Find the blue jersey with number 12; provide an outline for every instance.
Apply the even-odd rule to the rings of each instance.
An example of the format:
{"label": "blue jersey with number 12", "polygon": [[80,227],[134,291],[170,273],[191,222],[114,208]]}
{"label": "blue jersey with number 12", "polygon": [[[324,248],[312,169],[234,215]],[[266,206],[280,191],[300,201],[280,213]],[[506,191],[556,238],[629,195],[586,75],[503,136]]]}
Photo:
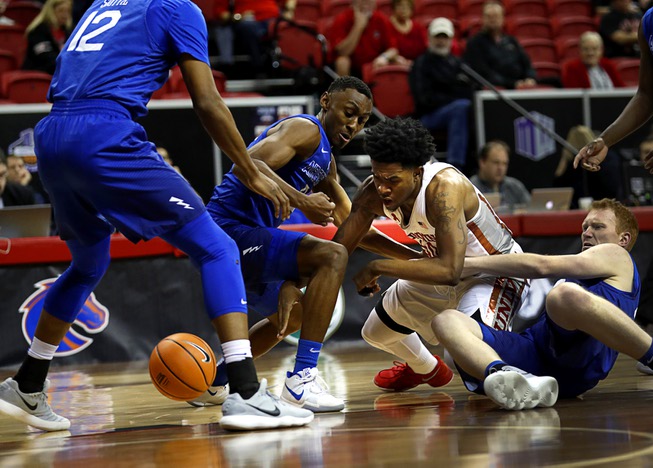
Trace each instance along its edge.
{"label": "blue jersey with number 12", "polygon": [[96,0],[85,13],[58,56],[56,69],[48,95],[50,102],[84,99],[105,99],[121,103],[134,118],[147,114],[146,105],[152,94],[164,84],[168,77],[169,69],[176,64],[181,54],[189,54],[195,58],[208,64],[208,49],[206,24],[199,8],[189,0]]}

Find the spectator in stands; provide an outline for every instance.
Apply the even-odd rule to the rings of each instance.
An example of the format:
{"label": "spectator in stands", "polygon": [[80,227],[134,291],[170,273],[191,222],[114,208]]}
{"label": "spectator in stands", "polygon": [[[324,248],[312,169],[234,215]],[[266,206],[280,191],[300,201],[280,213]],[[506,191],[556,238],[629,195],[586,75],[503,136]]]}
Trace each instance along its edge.
{"label": "spectator in stands", "polygon": [[580,36],[579,47],[579,58],[569,60],[563,64],[562,71],[562,83],[564,88],[587,88],[603,90],[608,90],[617,87],[624,87],[625,85],[613,61],[607,58],[603,57],[603,42],[600,34],[592,31],[587,31]]}
{"label": "spectator in stands", "polygon": [[376,9],[376,0],[352,0],[351,7],[337,15],[334,19],[330,34],[330,41],[333,47],[335,55],[335,72],[342,76],[347,75],[362,76],[362,69],[365,64],[371,63],[373,67],[377,67],[387,65],[396,61],[403,62],[403,58],[399,55],[396,43],[388,17]]}
{"label": "spectator in stands", "polygon": [[427,47],[428,41],[426,28],[420,23],[412,19],[414,12],[414,0],[392,0],[392,13],[389,19],[392,26],[392,32],[395,38],[399,55],[408,61],[413,61],[425,51]]}
{"label": "spectator in stands", "polygon": [[418,117],[424,126],[431,131],[443,129],[447,129],[447,162],[463,170],[466,164],[468,145],[471,101],[473,89],[468,77],[461,70],[461,60],[451,54],[452,41],[454,36],[454,26],[448,18],[436,18],[429,24],[429,46],[427,51],[416,59],[410,72],[409,79]]}
{"label": "spectator in stands", "polygon": [[56,59],[60,51],[72,30],[72,0],[47,0],[44,4],[41,11],[25,30],[28,44],[22,68],[26,70],[35,70],[53,74],[55,69]]}
{"label": "spectator in stands", "polygon": [[24,158],[23,157],[9,154],[6,159],[8,171],[8,180],[11,182],[16,183],[29,188],[34,192],[35,199],[35,203],[41,204],[44,203],[49,203],[49,198],[42,185],[37,173],[33,174],[27,169]]}
{"label": "spectator in stands", "polygon": [[512,89],[522,89],[531,88],[537,85],[536,78],[536,72],[533,68],[529,57],[515,37],[508,35],[504,33],[504,9],[502,5],[494,1],[489,1],[484,4],[482,15],[482,30],[470,39],[467,44],[464,56],[464,60],[476,71],[495,86]]}
{"label": "spectator in stands", "polygon": [[35,204],[35,198],[33,190],[26,186],[8,180],[8,168],[6,159],[3,152],[0,156],[0,208],[11,206],[26,205],[31,205]]}
{"label": "spectator in stands", "polygon": [[175,165],[174,162],[166,148],[159,145],[157,145],[156,150],[158,154],[162,157],[164,161],[172,167],[177,173],[181,174],[181,170],[180,170],[179,166]]}
{"label": "spectator in stands", "polygon": [[530,194],[522,182],[517,179],[507,175],[510,148],[505,142],[498,140],[493,140],[486,143],[480,150],[478,159],[479,169],[477,174],[471,177],[471,182],[483,193],[499,193],[501,196],[501,205],[509,207],[511,210],[526,205],[530,202]]}
{"label": "spectator in stands", "polygon": [[10,26],[15,24],[14,20],[5,16],[4,17],[4,13],[8,4],[8,0],[0,0],[0,26]]}
{"label": "spectator in stands", "polygon": [[[280,16],[282,12],[276,0],[216,0],[214,11],[219,21],[214,31],[218,48],[218,68],[224,67],[228,68],[234,66],[235,62],[234,46],[238,43],[243,45],[244,51],[252,58],[248,63],[254,73],[259,74],[263,73],[265,69],[266,53],[266,47],[264,41],[268,34],[270,23]],[[284,5],[283,13],[285,17],[291,18],[295,8],[296,0],[287,0]]]}
{"label": "spectator in stands", "polygon": [[600,22],[599,31],[604,40],[605,48],[605,56],[609,58],[614,57],[639,57],[640,51],[637,38],[637,33],[642,16],[638,9],[633,9],[630,0],[611,0],[609,11],[602,17]]}

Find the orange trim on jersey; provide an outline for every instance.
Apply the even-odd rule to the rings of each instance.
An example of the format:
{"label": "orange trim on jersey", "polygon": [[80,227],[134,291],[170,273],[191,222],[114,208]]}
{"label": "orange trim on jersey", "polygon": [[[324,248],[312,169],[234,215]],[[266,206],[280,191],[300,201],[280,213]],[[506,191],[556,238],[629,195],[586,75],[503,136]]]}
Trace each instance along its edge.
{"label": "orange trim on jersey", "polygon": [[509,232],[512,237],[513,233],[510,229],[496,213],[494,209],[491,205],[483,195],[482,193],[478,192],[477,191],[477,195],[480,201],[482,201],[488,208],[493,215],[496,221],[501,227],[505,229]]}
{"label": "orange trim on jersey", "polygon": [[494,255],[499,253],[484,235],[481,229],[473,222],[468,222],[467,226],[483,247],[489,255]]}

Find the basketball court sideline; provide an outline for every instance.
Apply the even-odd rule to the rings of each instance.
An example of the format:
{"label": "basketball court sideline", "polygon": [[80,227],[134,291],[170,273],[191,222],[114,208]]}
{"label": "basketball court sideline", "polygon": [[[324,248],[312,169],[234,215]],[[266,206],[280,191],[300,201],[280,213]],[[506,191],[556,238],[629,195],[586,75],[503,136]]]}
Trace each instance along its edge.
{"label": "basketball court sideline", "polygon": [[[488,399],[468,393],[457,376],[446,388],[422,386],[403,393],[383,393],[371,383],[376,371],[392,365],[392,357],[359,342],[328,342],[319,366],[333,393],[346,399],[345,412],[317,415],[311,424],[304,428],[237,433],[224,431],[217,423],[221,415],[219,407],[193,408],[185,403],[172,401],[159,394],[150,381],[146,362],[92,365],[73,368],[56,365],[50,375],[52,383],[51,403],[56,411],[72,420],[70,431],[48,433],[38,432],[0,415],[0,468],[11,466],[218,466],[231,467],[254,466],[426,466],[591,466],[620,463],[627,467],[650,466],[653,462],[653,420],[648,417],[653,399],[653,377],[637,374],[632,359],[621,356],[610,376],[581,399],[561,400],[552,408],[515,412],[500,410]],[[292,356],[285,343],[256,362],[260,377],[268,378],[272,393],[278,394]],[[0,370],[1,379],[14,374],[11,369]]]}

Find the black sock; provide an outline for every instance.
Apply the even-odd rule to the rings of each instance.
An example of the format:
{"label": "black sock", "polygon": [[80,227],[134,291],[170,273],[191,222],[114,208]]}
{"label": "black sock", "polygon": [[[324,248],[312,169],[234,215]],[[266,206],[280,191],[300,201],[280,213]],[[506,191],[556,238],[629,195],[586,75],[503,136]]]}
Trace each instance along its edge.
{"label": "black sock", "polygon": [[28,355],[18,371],[14,379],[18,384],[20,391],[24,393],[34,393],[43,391],[45,380],[48,373],[51,360],[42,360],[34,358]]}
{"label": "black sock", "polygon": [[255,394],[259,388],[259,384],[252,358],[247,358],[243,360],[226,364],[226,368],[230,387],[230,393],[239,393],[244,399],[248,399]]}

